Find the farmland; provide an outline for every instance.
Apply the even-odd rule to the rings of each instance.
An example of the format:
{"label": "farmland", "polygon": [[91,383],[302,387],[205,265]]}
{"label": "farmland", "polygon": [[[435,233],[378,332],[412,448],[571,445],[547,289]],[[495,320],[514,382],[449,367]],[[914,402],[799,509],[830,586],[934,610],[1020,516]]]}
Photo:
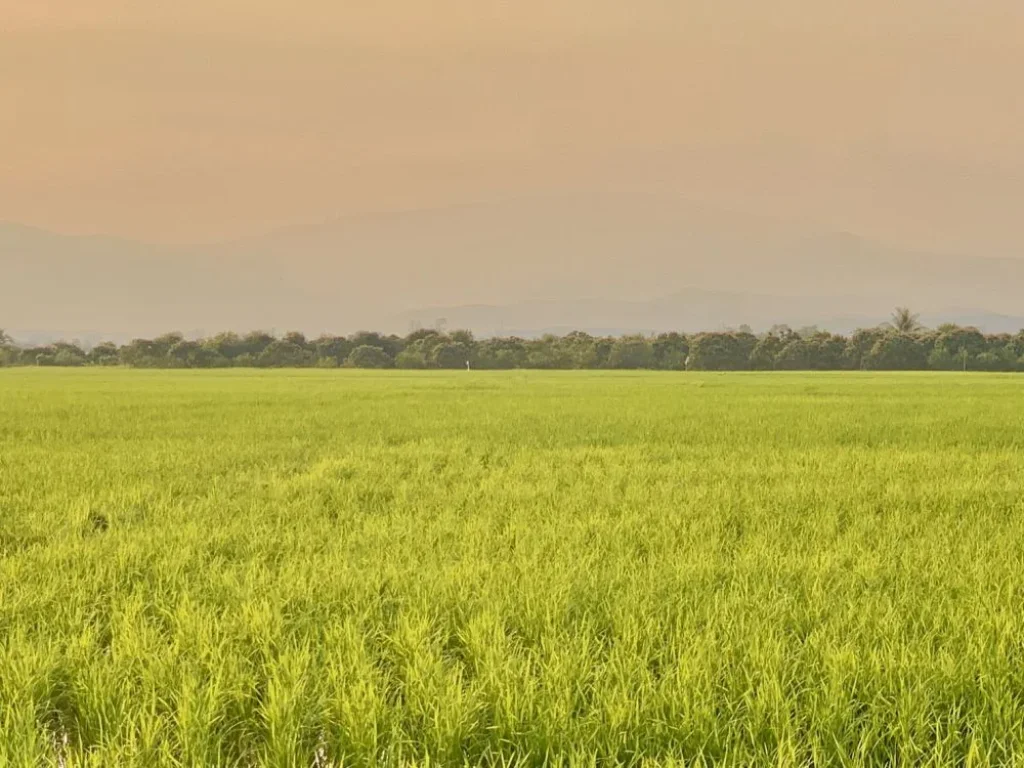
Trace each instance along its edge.
{"label": "farmland", "polygon": [[0,765],[132,766],[523,765],[553,764],[758,765],[1007,764],[1024,760],[1024,378],[994,374],[711,374],[584,372],[155,371],[26,369],[0,370]]}

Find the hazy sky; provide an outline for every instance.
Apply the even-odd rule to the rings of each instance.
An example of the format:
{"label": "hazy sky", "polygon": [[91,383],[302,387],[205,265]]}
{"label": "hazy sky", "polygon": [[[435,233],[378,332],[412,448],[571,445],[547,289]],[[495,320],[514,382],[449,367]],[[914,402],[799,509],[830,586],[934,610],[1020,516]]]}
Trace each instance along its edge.
{"label": "hazy sky", "polygon": [[723,207],[783,217],[929,247],[1010,250],[1024,246],[1020,217],[1024,202],[1024,2],[1013,0],[341,0],[0,0],[0,218],[67,232],[100,232],[168,242],[234,237],[359,211],[437,206],[597,185],[650,184]]}

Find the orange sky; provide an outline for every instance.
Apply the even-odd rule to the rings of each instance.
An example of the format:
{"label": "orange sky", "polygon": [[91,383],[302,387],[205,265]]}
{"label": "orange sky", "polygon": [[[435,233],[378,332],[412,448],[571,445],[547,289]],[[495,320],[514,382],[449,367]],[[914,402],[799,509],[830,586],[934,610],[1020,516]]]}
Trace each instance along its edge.
{"label": "orange sky", "polygon": [[71,232],[103,232],[166,242],[232,237],[357,211],[431,206],[598,185],[657,183],[699,201],[932,247],[1015,249],[1024,244],[1018,217],[1024,206],[1024,105],[1019,80],[1024,68],[1024,3],[1014,0],[630,0],[92,0],[0,0],[0,219]]}

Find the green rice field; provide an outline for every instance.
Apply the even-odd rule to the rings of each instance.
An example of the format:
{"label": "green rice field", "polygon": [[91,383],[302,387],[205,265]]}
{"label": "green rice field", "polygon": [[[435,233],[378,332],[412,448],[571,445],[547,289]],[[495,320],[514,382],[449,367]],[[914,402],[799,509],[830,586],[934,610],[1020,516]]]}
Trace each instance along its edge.
{"label": "green rice field", "polygon": [[99,369],[0,370],[0,766],[702,766],[1010,765],[1024,763],[1024,377],[992,374],[729,374],[588,372],[142,371]]}

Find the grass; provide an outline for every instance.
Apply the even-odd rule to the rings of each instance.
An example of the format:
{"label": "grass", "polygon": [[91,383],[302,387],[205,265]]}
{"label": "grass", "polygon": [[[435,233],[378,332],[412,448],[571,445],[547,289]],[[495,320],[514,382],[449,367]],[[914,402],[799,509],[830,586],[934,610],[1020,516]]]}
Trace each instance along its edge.
{"label": "grass", "polygon": [[6,766],[675,765],[1007,765],[1024,759],[1024,378],[992,375],[488,373],[224,372],[0,370],[0,765]]}

